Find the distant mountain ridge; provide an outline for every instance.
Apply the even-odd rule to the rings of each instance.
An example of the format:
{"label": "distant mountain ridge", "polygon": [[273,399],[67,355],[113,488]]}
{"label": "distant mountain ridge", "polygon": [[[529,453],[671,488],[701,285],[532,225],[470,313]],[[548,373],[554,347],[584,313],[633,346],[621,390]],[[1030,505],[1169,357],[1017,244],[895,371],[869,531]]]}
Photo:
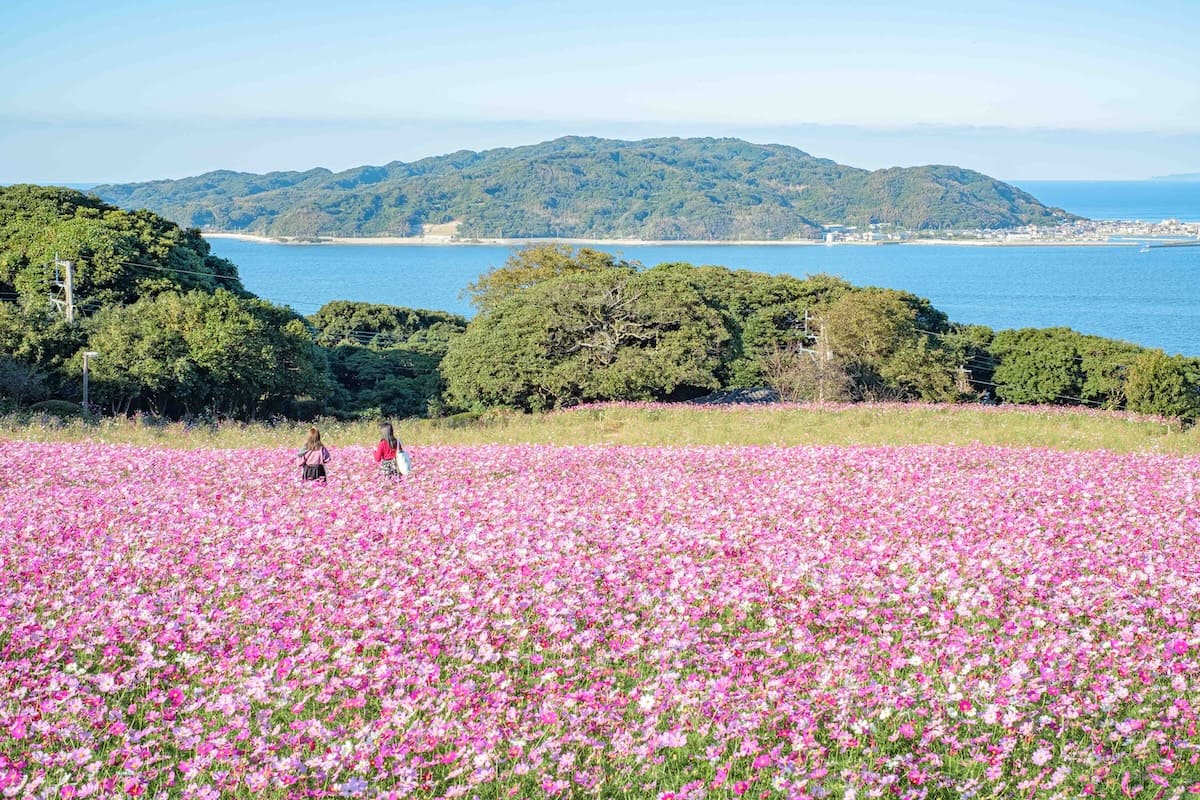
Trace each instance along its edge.
{"label": "distant mountain ridge", "polygon": [[535,145],[453,154],[379,166],[364,166],[335,173],[326,169],[250,174],[222,170],[179,180],[96,186],[92,191],[106,201],[126,207],[147,208],[182,225],[206,230],[283,237],[350,236],[415,236],[437,225],[461,238],[563,238],[677,240],[780,240],[820,236],[822,226],[883,224],[910,230],[1004,228],[1077,219],[1061,209],[1048,207],[1021,189],[974,171],[941,165],[870,171],[842,165],[785,145],[758,145],[735,139],[655,139],[636,141],[567,137]]}

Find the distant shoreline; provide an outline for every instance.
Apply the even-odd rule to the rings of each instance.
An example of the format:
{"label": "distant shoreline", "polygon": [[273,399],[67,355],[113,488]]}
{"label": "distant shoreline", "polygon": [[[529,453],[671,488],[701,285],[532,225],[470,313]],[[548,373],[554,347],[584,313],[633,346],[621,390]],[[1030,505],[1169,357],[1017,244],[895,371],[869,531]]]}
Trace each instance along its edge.
{"label": "distant shoreline", "polygon": [[843,241],[830,243],[812,240],[659,240],[617,239],[537,238],[486,238],[465,240],[448,237],[324,237],[317,241],[222,232],[202,232],[205,239],[229,239],[260,244],[295,246],[362,245],[389,246],[437,246],[456,247],[491,246],[520,247],[539,244],[566,245],[590,247],[687,246],[783,246],[817,247],[832,246],[875,247],[880,246],[972,246],[995,247],[1121,247],[1142,245],[1140,241],[1081,240],[1076,241],[994,240],[919,239],[900,241]]}

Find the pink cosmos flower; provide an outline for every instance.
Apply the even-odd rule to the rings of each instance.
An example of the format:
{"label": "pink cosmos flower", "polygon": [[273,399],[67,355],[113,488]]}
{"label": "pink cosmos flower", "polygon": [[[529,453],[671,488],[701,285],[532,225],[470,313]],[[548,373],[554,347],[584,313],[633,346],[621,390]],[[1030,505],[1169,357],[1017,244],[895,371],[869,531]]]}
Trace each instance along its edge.
{"label": "pink cosmos flower", "polygon": [[[369,782],[371,795],[413,798],[452,792],[517,798],[531,786],[654,797],[672,786],[677,800],[729,792],[731,763],[741,794],[823,792],[825,771],[862,796],[913,796],[942,787],[985,795],[1084,787],[1106,797],[1129,770],[1129,788],[1174,782],[1200,767],[1190,668],[1200,587],[1195,457],[968,447],[429,448],[402,495],[348,469],[318,497],[291,484],[272,451],[179,451],[94,444],[64,465],[54,446],[0,440],[0,456],[24,465],[20,481],[0,482],[0,493],[20,514],[0,515],[0,565],[13,579],[0,597],[0,674],[8,704],[0,704],[0,793],[57,796],[118,796],[130,777],[188,799],[246,790],[312,797]],[[947,764],[985,768],[964,788]]]}

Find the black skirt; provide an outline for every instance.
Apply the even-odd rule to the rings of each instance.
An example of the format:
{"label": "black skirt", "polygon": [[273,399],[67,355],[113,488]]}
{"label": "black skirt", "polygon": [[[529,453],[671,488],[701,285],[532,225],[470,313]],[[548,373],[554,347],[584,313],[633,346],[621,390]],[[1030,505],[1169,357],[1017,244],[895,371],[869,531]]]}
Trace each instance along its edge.
{"label": "black skirt", "polygon": [[303,467],[303,480],[308,481],[318,480],[323,482],[327,480],[325,465],[319,465],[311,466],[307,465]]}

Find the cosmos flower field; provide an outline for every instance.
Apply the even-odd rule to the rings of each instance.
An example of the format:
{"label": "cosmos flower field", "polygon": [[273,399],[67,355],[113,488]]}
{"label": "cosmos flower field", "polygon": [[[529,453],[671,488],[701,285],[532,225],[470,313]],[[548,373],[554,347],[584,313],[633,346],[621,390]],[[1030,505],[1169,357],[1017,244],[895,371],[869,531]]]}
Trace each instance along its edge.
{"label": "cosmos flower field", "polygon": [[846,448],[432,447],[413,453],[419,469],[400,487],[379,481],[366,449],[334,448],[328,485],[301,485],[287,450],[172,450],[96,444],[76,447],[0,441],[0,794],[7,797],[480,797],[761,798],[1188,797],[1200,794],[1200,458],[970,447]]}

